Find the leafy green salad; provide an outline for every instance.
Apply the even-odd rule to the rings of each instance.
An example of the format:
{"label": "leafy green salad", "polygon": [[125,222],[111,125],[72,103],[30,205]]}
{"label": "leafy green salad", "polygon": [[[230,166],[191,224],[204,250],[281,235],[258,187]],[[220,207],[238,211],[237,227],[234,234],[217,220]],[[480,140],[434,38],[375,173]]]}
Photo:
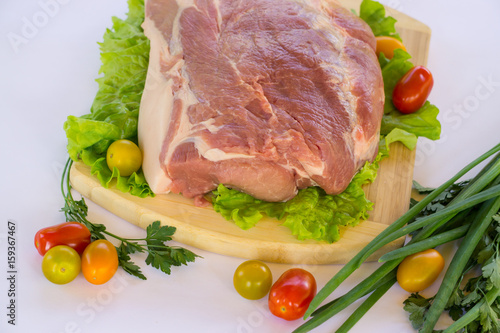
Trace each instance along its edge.
{"label": "leafy green salad", "polygon": [[[374,181],[381,160],[389,155],[389,144],[398,140],[411,149],[415,148],[419,136],[435,140],[439,138],[441,129],[437,116],[439,109],[427,101],[417,112],[405,115],[396,110],[392,103],[392,92],[397,82],[413,65],[407,52],[397,48],[392,59],[388,59],[381,53],[379,59],[382,71],[386,99],[382,121],[379,154],[373,163],[366,163],[343,193],[336,195],[327,195],[321,188],[313,187],[300,190],[297,196],[287,202],[271,203],[256,199],[246,194],[221,185],[210,195],[215,211],[244,229],[251,228],[265,215],[279,219],[299,240],[312,239],[331,243],[339,239],[339,226],[353,226],[366,218],[373,205],[365,196],[361,186]],[[106,163],[106,150],[113,141],[126,139],[137,142],[137,135],[139,107],[147,73],[150,45],[141,27],[144,17],[144,0],[128,0],[129,11],[126,20],[113,17],[113,26],[105,32],[100,48],[102,65],[99,72],[101,76],[97,80],[99,87],[89,114],[78,117],[70,115],[64,125],[68,141],[67,147],[70,158],[74,161],[81,161],[91,167],[91,173],[96,176],[104,187],[109,187],[112,180],[116,180],[116,188],[140,197],[154,196],[141,170],[127,177],[121,176],[116,168],[111,172]],[[386,15],[383,5],[373,0],[363,0],[359,15],[369,25],[376,36],[390,36],[400,39],[394,27],[396,20]]]}

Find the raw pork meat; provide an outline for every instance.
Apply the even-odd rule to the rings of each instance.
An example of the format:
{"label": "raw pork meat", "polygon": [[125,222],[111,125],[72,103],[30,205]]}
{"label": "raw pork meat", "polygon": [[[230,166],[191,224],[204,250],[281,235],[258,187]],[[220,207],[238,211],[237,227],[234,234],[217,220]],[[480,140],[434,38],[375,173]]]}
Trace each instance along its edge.
{"label": "raw pork meat", "polygon": [[358,169],[368,160],[372,160],[377,152],[384,97],[381,71],[375,53],[375,39],[369,27],[360,19],[333,0],[147,0],[144,30],[151,42],[150,63],[139,116],[139,142],[144,155],[143,169],[148,182],[155,193],[176,192],[188,197],[200,198],[221,183],[267,201],[282,201],[292,198],[301,187],[320,186],[329,194],[337,194],[345,189]]}

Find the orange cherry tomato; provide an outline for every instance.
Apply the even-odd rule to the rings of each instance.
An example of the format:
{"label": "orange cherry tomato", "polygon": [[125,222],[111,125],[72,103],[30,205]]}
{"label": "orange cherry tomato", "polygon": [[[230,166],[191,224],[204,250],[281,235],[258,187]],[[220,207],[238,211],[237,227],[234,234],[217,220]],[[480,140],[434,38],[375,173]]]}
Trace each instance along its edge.
{"label": "orange cherry tomato", "polygon": [[444,258],[442,256],[436,249],[429,249],[424,251],[410,255],[403,260],[400,264],[397,271],[397,280],[400,286],[405,290],[412,293],[421,291],[429,287],[437,278],[443,269],[445,264]]}
{"label": "orange cherry tomato", "polygon": [[415,66],[406,73],[397,83],[394,89],[392,98],[394,106],[402,113],[407,114],[415,112],[424,105],[432,89],[434,81],[431,73],[425,66]]}
{"label": "orange cherry tomato", "polygon": [[269,295],[268,303],[270,311],[276,316],[289,321],[298,319],[302,317],[308,308],[310,303],[316,294],[317,286],[314,276],[309,272],[303,269],[298,268],[294,268],[284,272],[271,288]]}
{"label": "orange cherry tomato", "polygon": [[393,58],[395,48],[396,49],[401,49],[405,51],[406,51],[406,49],[403,43],[397,39],[392,37],[386,36],[380,36],[376,37],[376,52],[377,56],[382,52],[386,58],[391,59]]}
{"label": "orange cherry tomato", "polygon": [[86,248],[82,255],[82,272],[87,281],[94,284],[99,285],[108,281],[113,277],[117,270],[118,266],[118,255],[115,247],[111,242],[101,239],[93,242]]}

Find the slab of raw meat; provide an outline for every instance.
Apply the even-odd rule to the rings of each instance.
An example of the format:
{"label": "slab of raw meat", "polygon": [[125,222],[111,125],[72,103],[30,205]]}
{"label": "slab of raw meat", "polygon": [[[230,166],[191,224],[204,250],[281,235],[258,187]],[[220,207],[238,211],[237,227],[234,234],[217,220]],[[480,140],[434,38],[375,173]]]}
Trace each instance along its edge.
{"label": "slab of raw meat", "polygon": [[320,186],[329,194],[337,194],[345,189],[358,169],[368,160],[372,160],[377,152],[384,97],[381,72],[375,53],[375,39],[369,27],[360,19],[333,0],[147,0],[144,30],[151,42],[150,63],[139,115],[139,143],[144,155],[143,169],[148,182],[155,193],[173,192],[197,198],[214,189],[221,183],[267,201],[280,201],[292,198],[301,187]]}

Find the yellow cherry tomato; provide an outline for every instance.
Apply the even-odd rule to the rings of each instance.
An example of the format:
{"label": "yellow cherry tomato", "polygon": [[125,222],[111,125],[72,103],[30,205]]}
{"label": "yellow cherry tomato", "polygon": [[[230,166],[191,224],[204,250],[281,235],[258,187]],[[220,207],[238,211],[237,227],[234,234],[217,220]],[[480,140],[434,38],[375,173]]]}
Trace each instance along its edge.
{"label": "yellow cherry tomato", "polygon": [[380,53],[380,52],[384,53],[385,57],[392,60],[393,56],[394,50],[399,48],[405,51],[406,51],[406,49],[402,42],[395,38],[387,36],[379,36],[377,37],[376,38],[376,51],[377,57]]}
{"label": "yellow cherry tomato", "polygon": [[263,298],[270,290],[272,283],[272,274],[268,266],[263,262],[256,260],[248,260],[239,265],[236,270],[233,277],[233,284],[237,292],[246,299],[255,300]]}
{"label": "yellow cherry tomato", "polygon": [[50,281],[56,284],[65,284],[70,282],[75,279],[80,272],[81,268],[81,261],[80,256],[77,251],[70,247],[65,245],[58,245],[48,250],[45,254],[42,261],[42,270],[45,277]]}
{"label": "yellow cherry tomato", "polygon": [[412,293],[421,291],[429,287],[438,277],[444,267],[445,263],[444,259],[440,253],[434,249],[429,249],[424,251],[410,255],[403,260],[400,264],[397,271],[397,280],[400,286],[405,290]]}
{"label": "yellow cherry tomato", "polygon": [[114,142],[108,147],[106,159],[107,165],[112,172],[115,166],[119,171],[121,176],[129,176],[133,173],[139,170],[142,164],[142,155],[141,151],[137,145],[133,141],[122,139],[124,140],[118,140]]}

